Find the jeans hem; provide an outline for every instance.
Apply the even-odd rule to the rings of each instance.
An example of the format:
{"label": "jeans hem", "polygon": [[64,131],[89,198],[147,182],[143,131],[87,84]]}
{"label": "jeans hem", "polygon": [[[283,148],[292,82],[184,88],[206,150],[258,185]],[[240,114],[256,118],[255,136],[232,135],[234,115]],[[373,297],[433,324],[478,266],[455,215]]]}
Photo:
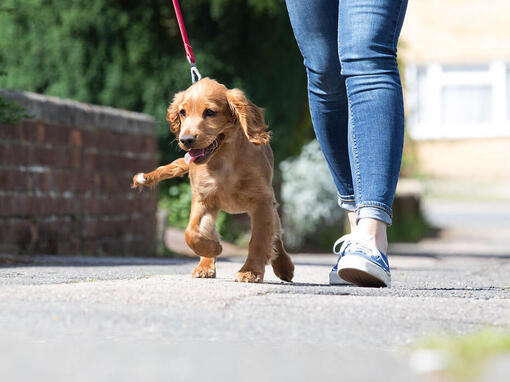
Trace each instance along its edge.
{"label": "jeans hem", "polygon": [[379,202],[366,202],[356,205],[356,223],[362,218],[371,218],[382,221],[391,227],[392,221],[392,210],[387,208],[388,207]]}
{"label": "jeans hem", "polygon": [[350,212],[354,212],[356,209],[355,200],[354,195],[341,195],[337,192],[338,200],[338,205],[342,208]]}

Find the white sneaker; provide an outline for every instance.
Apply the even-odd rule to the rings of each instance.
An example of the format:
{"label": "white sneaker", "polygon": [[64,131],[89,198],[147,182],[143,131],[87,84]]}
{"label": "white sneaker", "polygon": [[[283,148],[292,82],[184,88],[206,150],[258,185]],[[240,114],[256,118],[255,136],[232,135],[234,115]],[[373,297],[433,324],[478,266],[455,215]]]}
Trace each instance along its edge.
{"label": "white sneaker", "polygon": [[[333,249],[335,253],[339,255],[336,267],[338,277],[345,282],[350,283],[362,287],[390,287],[391,283],[391,277],[389,264],[387,256],[376,248],[374,239],[369,236],[357,234],[349,234],[342,237],[336,241]],[[339,251],[336,253],[335,248],[341,243],[343,243]]]}
{"label": "white sneaker", "polygon": [[343,248],[344,250],[345,243],[342,245],[339,251],[336,251],[336,247],[342,242],[342,238],[346,236],[343,236],[343,237],[337,240],[334,245],[333,248],[333,253],[337,255],[338,255],[338,257],[337,261],[331,270],[329,274],[329,284],[332,285],[350,285],[352,284],[348,282],[340,277],[338,273],[338,263],[340,259],[343,255],[342,254]]}

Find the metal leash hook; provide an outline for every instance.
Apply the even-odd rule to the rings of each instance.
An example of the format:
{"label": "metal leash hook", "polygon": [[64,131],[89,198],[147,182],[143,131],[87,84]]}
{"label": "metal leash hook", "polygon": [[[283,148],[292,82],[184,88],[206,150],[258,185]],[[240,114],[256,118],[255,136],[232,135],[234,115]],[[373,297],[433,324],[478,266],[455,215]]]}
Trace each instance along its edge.
{"label": "metal leash hook", "polygon": [[202,77],[195,63],[192,63],[190,69],[192,82],[193,84],[200,80],[201,80]]}

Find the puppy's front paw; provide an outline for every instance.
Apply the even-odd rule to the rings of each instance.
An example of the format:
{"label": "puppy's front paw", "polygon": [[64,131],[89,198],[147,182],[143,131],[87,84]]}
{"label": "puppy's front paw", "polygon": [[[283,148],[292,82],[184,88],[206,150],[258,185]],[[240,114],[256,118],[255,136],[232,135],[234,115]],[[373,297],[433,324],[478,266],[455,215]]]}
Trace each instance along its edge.
{"label": "puppy's front paw", "polygon": [[198,265],[192,272],[192,277],[195,278],[215,278],[216,276],[216,271],[215,267],[206,267]]}
{"label": "puppy's front paw", "polygon": [[236,282],[259,283],[263,282],[263,274],[257,272],[251,271],[245,271],[243,272],[239,271],[239,273],[238,271],[234,280]]}
{"label": "puppy's front paw", "polygon": [[133,178],[132,188],[136,188],[140,190],[141,190],[146,182],[146,180],[143,173],[137,173]]}

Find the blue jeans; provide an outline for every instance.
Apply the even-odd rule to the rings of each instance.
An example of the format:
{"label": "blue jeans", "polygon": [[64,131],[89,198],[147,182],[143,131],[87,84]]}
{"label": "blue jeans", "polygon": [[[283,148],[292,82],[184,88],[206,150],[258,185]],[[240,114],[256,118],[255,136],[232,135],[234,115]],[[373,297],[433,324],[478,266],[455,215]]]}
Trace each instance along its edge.
{"label": "blue jeans", "polygon": [[391,225],[392,205],[401,164],[404,134],[404,115],[402,89],[396,57],[397,44],[407,5],[407,0],[285,0],[296,40],[303,56],[308,78],[308,94],[310,111],[315,132],[337,188],[340,206],[350,211],[356,211],[357,220],[364,218],[373,218]]}

